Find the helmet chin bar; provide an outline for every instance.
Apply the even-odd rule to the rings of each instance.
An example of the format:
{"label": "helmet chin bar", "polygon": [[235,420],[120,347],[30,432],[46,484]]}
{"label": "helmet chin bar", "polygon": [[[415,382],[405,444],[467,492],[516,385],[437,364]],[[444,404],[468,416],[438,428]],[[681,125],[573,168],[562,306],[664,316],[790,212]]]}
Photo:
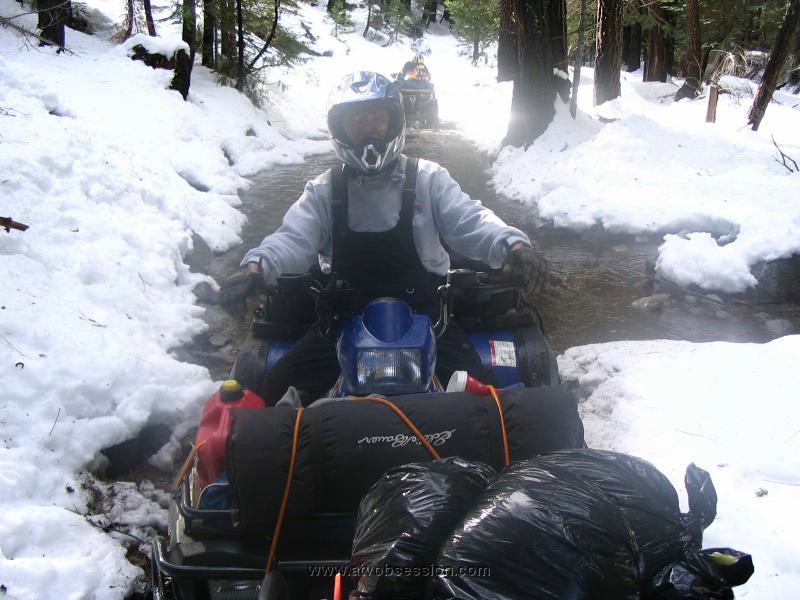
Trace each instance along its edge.
{"label": "helmet chin bar", "polygon": [[364,146],[360,159],[365,169],[376,172],[380,170],[383,164],[383,159],[384,157],[382,153],[378,151],[374,144],[371,143]]}

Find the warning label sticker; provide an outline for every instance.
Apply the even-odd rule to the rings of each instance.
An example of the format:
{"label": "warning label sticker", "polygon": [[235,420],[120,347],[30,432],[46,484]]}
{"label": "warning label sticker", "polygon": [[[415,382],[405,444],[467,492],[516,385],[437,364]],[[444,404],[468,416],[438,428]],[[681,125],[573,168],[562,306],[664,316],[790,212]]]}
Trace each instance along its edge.
{"label": "warning label sticker", "polygon": [[516,367],[517,363],[515,351],[515,347],[513,342],[505,341],[490,340],[491,362],[493,366]]}

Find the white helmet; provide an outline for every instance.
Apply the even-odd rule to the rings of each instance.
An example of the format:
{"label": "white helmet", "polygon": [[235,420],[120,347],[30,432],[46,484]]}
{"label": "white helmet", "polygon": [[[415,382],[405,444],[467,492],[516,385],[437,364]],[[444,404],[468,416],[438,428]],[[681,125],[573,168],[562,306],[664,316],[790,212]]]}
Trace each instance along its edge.
{"label": "white helmet", "polygon": [[[336,155],[359,174],[372,175],[379,173],[392,165],[403,150],[405,142],[405,119],[400,92],[389,79],[375,72],[358,71],[343,77],[333,88],[328,98],[327,117],[329,131]],[[351,111],[356,111],[377,104],[389,108],[389,125],[384,139],[367,139],[354,144],[348,137],[343,126],[343,118]]]}

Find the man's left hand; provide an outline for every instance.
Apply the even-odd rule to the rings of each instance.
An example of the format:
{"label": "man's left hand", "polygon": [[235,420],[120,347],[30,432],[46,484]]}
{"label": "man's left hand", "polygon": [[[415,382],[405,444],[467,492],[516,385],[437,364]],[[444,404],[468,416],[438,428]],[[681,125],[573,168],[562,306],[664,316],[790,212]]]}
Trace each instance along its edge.
{"label": "man's left hand", "polygon": [[547,283],[549,268],[546,260],[531,247],[521,242],[517,242],[510,248],[503,265],[502,269],[505,274],[521,276],[524,280],[526,285],[525,293],[530,297],[540,293]]}
{"label": "man's left hand", "polygon": [[236,307],[245,303],[248,296],[254,294],[263,289],[264,285],[263,275],[260,271],[257,263],[250,263],[225,279],[220,286],[219,298],[218,303],[224,307]]}

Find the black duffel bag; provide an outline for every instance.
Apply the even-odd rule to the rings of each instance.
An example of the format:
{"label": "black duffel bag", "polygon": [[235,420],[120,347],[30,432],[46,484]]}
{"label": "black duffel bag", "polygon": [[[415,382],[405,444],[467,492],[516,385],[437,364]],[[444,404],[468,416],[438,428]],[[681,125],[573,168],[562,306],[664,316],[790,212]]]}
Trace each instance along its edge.
{"label": "black duffel bag", "polygon": [[[305,409],[300,422],[295,464],[287,516],[291,518],[316,513],[355,513],[362,495],[390,468],[433,458],[397,413],[383,404],[359,399],[324,399]],[[233,421],[226,454],[227,474],[235,490],[241,525],[249,531],[272,530],[288,474],[297,409],[279,406],[261,409],[232,409]],[[505,466],[505,451],[499,410],[492,397],[481,397],[468,393],[415,394],[392,398],[391,402],[407,416],[442,457],[456,456],[485,463],[497,469]],[[583,446],[583,428],[577,410],[577,400],[564,386],[504,391],[500,396],[507,434],[509,455],[512,461],[527,459],[540,453]]]}

